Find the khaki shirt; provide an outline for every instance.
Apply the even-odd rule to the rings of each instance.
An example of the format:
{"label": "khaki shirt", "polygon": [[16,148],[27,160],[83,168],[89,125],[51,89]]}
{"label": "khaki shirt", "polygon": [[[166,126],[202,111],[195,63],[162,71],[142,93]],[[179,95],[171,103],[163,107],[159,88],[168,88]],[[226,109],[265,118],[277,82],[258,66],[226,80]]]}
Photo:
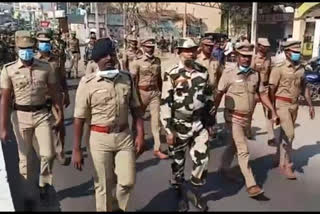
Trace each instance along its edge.
{"label": "khaki shirt", "polygon": [[35,59],[33,63],[30,67],[25,67],[20,60],[16,61],[5,65],[1,73],[1,88],[6,89],[13,89],[15,98],[15,102],[20,105],[41,105],[45,103],[48,89],[48,84],[56,84],[56,77],[52,67],[49,63]]}
{"label": "khaki shirt", "polygon": [[134,79],[135,77],[136,79],[137,86],[156,86],[159,88],[162,86],[158,84],[161,83],[161,62],[160,58],[156,57],[152,59],[149,58],[145,55],[144,55],[133,61],[131,73]]}
{"label": "khaki shirt", "polygon": [[85,72],[85,75],[88,75],[96,72],[98,68],[97,62],[96,64],[93,60],[90,60],[87,65]]}
{"label": "khaki shirt", "polygon": [[287,60],[285,62],[280,65],[273,67],[270,76],[269,83],[275,86],[276,86],[277,90],[276,91],[275,96],[278,96],[285,97],[293,99],[293,103],[296,103],[301,92],[305,85],[304,78],[304,72],[305,72],[304,68],[300,63],[299,65],[295,67]]}
{"label": "khaki shirt", "polygon": [[65,76],[65,72],[64,68],[60,66],[59,59],[52,54],[49,55],[49,57],[45,57],[43,56],[39,53],[37,53],[35,57],[36,59],[50,63],[55,72],[56,78],[58,84],[57,85],[57,90],[60,90],[58,91],[63,92],[62,77]]}
{"label": "khaki shirt", "polygon": [[210,85],[214,88],[216,88],[218,84],[219,78],[221,77],[222,69],[223,66],[219,63],[219,61],[208,58],[201,52],[198,56],[196,62],[200,63],[202,65],[207,68],[209,75],[209,79]]}
{"label": "khaki shirt", "polygon": [[139,48],[135,51],[129,48],[127,51],[126,50],[123,56],[123,63],[124,69],[128,69],[131,73],[132,67],[132,62],[137,59],[138,59],[138,57],[143,55],[142,51]]}
{"label": "khaki shirt", "polygon": [[265,57],[263,56],[259,53],[257,53],[257,54],[253,56],[251,64],[251,68],[258,72],[260,75],[261,80],[264,85],[268,85],[268,82],[271,69],[271,61],[270,57]]}
{"label": "khaki shirt", "polygon": [[248,74],[243,74],[239,73],[239,68],[237,64],[228,64],[223,73],[218,86],[218,90],[226,93],[225,100],[225,107],[226,111],[232,112],[234,111],[248,115],[247,119],[250,118],[254,110],[255,98],[256,93],[262,93],[267,90],[265,86],[261,83],[258,72],[251,70]]}
{"label": "khaki shirt", "polygon": [[135,87],[131,79],[130,74],[121,71],[115,78],[113,81],[96,75],[95,73],[83,77],[80,82],[77,91],[76,96],[74,118],[91,119],[91,124],[101,126],[119,126],[128,124],[128,115],[129,109],[139,117],[141,116],[140,102],[137,95]]}
{"label": "khaki shirt", "polygon": [[76,38],[72,39],[72,38],[68,40],[68,45],[70,49],[71,52],[76,52],[80,53],[79,40]]}

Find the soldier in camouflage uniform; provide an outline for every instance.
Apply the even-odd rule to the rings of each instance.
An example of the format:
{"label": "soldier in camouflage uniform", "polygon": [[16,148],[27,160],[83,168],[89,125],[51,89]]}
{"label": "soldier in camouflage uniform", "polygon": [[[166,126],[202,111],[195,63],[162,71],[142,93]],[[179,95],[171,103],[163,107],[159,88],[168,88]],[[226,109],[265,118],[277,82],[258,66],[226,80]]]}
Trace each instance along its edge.
{"label": "soldier in camouflage uniform", "polygon": [[131,68],[133,63],[132,62],[138,58],[136,57],[143,55],[142,51],[138,48],[138,42],[136,37],[132,36],[128,36],[128,39],[127,37],[129,44],[129,49],[125,51],[125,52],[123,55],[123,70],[132,72],[131,71]]}
{"label": "soldier in camouflage uniform", "polygon": [[[212,91],[209,85],[209,75],[207,69],[195,61],[196,56],[195,53],[198,47],[192,39],[188,38],[180,39],[177,47],[180,58],[179,63],[169,70],[164,73],[160,112],[161,110],[160,118],[167,135],[167,142],[169,146],[169,152],[172,154],[173,162],[171,166],[172,170],[172,174],[171,185],[176,189],[179,196],[179,211],[184,211],[188,210],[188,199],[192,202],[195,207],[203,211],[207,210],[207,206],[200,196],[199,187],[203,186],[206,182],[206,178],[209,158],[208,142],[209,136],[207,129],[211,132],[211,129],[215,122],[209,113],[213,106]],[[185,154],[188,146],[190,149],[190,155],[193,162],[193,168],[190,183],[185,181],[184,176]]]}
{"label": "soldier in camouflage uniform", "polygon": [[96,41],[96,37],[95,34],[93,34],[90,36],[90,40],[89,42],[85,48],[84,61],[85,66],[89,65],[88,64],[88,62],[92,61],[93,63],[92,56],[92,52],[94,45]]}
{"label": "soldier in camouflage uniform", "polygon": [[8,62],[12,62],[16,60],[17,60],[17,53],[15,43],[15,38],[13,34],[12,36],[8,37],[8,41],[10,41],[6,44],[8,44],[8,56],[7,60]]}
{"label": "soldier in camouflage uniform", "polygon": [[58,56],[59,62],[59,66],[63,69],[65,69],[66,56],[65,51],[66,46],[66,42],[61,39],[61,32],[59,30],[55,30],[53,34],[53,39],[51,43],[52,47],[52,52],[57,58]]}
{"label": "soldier in camouflage uniform", "polygon": [[4,34],[1,33],[0,38],[0,69],[2,69],[2,66],[7,63],[8,63],[8,58],[7,60],[8,53],[8,49],[7,45],[5,41],[5,37]]}

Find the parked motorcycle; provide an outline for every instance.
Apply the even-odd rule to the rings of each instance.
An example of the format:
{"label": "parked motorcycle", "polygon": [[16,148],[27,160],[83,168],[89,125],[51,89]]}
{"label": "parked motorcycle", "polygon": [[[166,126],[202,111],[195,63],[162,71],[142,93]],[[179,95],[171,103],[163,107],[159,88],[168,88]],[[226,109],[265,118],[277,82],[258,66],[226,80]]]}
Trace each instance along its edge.
{"label": "parked motorcycle", "polygon": [[310,89],[311,94],[311,98],[313,101],[320,100],[320,57],[316,57],[318,58],[313,58],[310,60],[309,61],[307,66],[305,66],[305,80],[307,81],[307,85]]}

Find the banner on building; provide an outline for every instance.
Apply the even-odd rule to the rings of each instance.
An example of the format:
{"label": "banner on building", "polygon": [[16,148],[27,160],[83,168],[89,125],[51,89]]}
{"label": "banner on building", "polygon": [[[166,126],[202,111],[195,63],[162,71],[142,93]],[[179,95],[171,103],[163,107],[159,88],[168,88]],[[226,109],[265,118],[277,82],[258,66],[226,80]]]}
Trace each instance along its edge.
{"label": "banner on building", "polygon": [[123,15],[121,14],[107,14],[106,19],[107,17],[107,25],[112,26],[123,26]]}
{"label": "banner on building", "polygon": [[40,21],[40,25],[41,27],[46,28],[50,25],[50,21]]}

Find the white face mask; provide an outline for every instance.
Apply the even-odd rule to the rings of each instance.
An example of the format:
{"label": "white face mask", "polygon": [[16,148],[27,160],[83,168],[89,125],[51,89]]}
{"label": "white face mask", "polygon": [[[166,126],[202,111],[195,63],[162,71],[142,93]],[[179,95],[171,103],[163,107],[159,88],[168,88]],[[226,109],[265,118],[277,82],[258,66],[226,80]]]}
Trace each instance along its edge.
{"label": "white face mask", "polygon": [[97,75],[104,78],[113,78],[118,75],[119,71],[118,69],[115,69],[111,70],[106,70],[102,71],[98,70]]}

